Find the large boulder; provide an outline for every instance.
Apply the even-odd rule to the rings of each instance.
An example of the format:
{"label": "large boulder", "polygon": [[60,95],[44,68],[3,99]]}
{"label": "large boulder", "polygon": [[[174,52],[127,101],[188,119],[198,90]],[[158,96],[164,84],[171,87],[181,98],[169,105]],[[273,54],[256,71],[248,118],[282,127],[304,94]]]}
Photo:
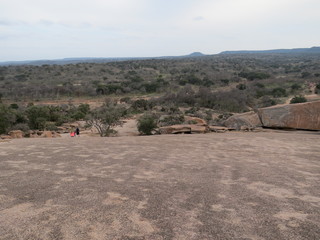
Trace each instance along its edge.
{"label": "large boulder", "polygon": [[20,130],[13,130],[11,131],[7,134],[13,138],[23,138],[24,136],[24,132]]}
{"label": "large boulder", "polygon": [[317,102],[313,102],[294,104],[289,104],[259,109],[258,111],[264,127],[277,128],[289,128],[293,129],[314,130],[320,130],[320,101],[315,101]]}
{"label": "large boulder", "polygon": [[228,128],[229,129],[240,130],[244,128],[249,129],[253,129],[257,127],[261,127],[262,125],[261,121],[257,113],[253,112],[245,112],[247,113],[237,114],[236,114],[230,117],[224,122],[224,126]]}

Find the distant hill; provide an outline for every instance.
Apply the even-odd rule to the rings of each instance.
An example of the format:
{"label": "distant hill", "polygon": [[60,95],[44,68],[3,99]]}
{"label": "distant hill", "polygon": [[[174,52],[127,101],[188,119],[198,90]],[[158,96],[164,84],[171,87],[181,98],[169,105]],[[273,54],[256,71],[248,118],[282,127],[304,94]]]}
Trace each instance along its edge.
{"label": "distant hill", "polygon": [[200,53],[202,52],[195,52],[188,55],[178,56],[173,56],[151,57],[136,57],[104,58],[67,58],[62,59],[44,60],[34,60],[18,61],[14,61],[0,62],[0,66],[19,65],[56,65],[74,64],[81,63],[99,63],[116,62],[123,61],[138,60],[159,59],[168,59],[181,58],[200,57],[205,56],[207,55]]}
{"label": "distant hill", "polygon": [[196,52],[192,53],[188,56],[193,57],[197,57],[206,56],[206,55],[200,52]]}
{"label": "distant hill", "polygon": [[289,54],[319,54],[320,52],[320,47],[312,47],[310,48],[301,48],[287,49],[283,49],[265,50],[257,50],[253,51],[249,50],[231,51],[224,51],[219,54],[247,54],[266,53],[270,53]]}

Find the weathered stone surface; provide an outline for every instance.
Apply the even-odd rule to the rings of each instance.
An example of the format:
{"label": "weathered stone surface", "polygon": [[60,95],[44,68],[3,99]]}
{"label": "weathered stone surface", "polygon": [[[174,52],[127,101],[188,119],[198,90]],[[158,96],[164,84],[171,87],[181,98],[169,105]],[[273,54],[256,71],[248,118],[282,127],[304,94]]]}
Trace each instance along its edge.
{"label": "weathered stone surface", "polygon": [[184,124],[186,125],[175,125],[163,127],[160,127],[159,130],[160,134],[173,134],[190,133],[207,133],[209,130],[207,126],[201,126],[193,124],[191,125]]}
{"label": "weathered stone surface", "polygon": [[197,125],[202,126],[207,126],[207,122],[203,119],[197,117],[185,116],[185,121],[188,122],[192,122]]}
{"label": "weathered stone surface", "polygon": [[169,126],[161,127],[159,129],[160,134],[170,134],[187,133],[191,133],[191,125],[173,125]]}
{"label": "weathered stone surface", "polygon": [[41,137],[46,138],[52,138],[53,136],[52,132],[50,131],[43,131],[43,134],[42,132]]}
{"label": "weathered stone surface", "polygon": [[253,129],[257,127],[261,127],[263,125],[262,124],[259,117],[257,113],[253,112],[246,112],[248,113],[237,114],[230,117],[224,122],[224,126],[225,126],[230,129],[239,130],[243,129],[244,128],[249,129]]}
{"label": "weathered stone surface", "polygon": [[205,133],[209,132],[209,128],[208,126],[194,125],[190,125],[191,129],[191,133]]}
{"label": "weathered stone surface", "polygon": [[54,138],[61,137],[61,135],[60,134],[56,132],[52,132],[52,137]]}
{"label": "weathered stone surface", "polygon": [[28,133],[30,133],[30,138],[52,138],[61,137],[61,135],[54,131],[42,131],[36,130],[32,130]]}
{"label": "weathered stone surface", "polygon": [[23,138],[24,136],[24,132],[20,130],[13,130],[8,133],[12,138]]}
{"label": "weathered stone surface", "polygon": [[277,128],[290,128],[294,129],[315,130],[320,130],[320,101],[315,101],[317,102],[313,102],[294,104],[290,104],[259,109],[259,113],[264,127]]}
{"label": "weathered stone surface", "polygon": [[209,126],[209,128],[211,132],[222,133],[227,132],[229,129],[225,127],[221,126]]}

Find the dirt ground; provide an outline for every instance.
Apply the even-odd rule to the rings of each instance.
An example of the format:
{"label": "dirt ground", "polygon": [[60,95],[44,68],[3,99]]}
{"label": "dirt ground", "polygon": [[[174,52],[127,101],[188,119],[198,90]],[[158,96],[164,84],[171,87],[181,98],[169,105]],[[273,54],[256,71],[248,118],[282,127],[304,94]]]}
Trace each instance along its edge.
{"label": "dirt ground", "polygon": [[0,240],[24,239],[109,240],[119,239],[128,240],[192,239],[278,240],[316,240],[320,239],[320,132],[263,132],[261,133],[237,133],[135,137],[126,136],[109,138],[89,137],[46,139],[20,139],[0,143]]}

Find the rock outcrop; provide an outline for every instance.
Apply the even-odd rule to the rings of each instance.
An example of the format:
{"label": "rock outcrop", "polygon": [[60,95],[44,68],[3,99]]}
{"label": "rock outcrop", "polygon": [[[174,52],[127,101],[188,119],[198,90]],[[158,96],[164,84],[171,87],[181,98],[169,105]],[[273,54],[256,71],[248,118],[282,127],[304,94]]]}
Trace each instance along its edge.
{"label": "rock outcrop", "polygon": [[263,127],[276,128],[289,128],[293,129],[314,130],[320,130],[320,100],[315,102],[311,102],[295,104],[290,104],[259,109],[258,112],[262,121]]}
{"label": "rock outcrop", "polygon": [[24,136],[24,132],[20,130],[13,130],[9,132],[8,135],[12,137],[10,138],[23,138]]}
{"label": "rock outcrop", "polygon": [[61,137],[61,135],[56,132],[52,131],[42,131],[36,130],[32,130],[28,133],[30,134],[30,138],[52,138]]}
{"label": "rock outcrop", "polygon": [[185,116],[185,121],[189,123],[190,121],[193,124],[201,126],[205,126],[209,125],[206,123],[208,122],[203,119],[197,117]]}
{"label": "rock outcrop", "polygon": [[225,127],[221,126],[209,126],[210,131],[213,132],[220,133],[224,133],[228,131],[229,131],[229,129]]}
{"label": "rock outcrop", "polygon": [[224,126],[228,128],[229,129],[237,130],[248,129],[253,129],[257,127],[261,127],[263,125],[262,124],[259,117],[257,113],[253,112],[246,112],[248,113],[237,114],[230,117],[224,122]]}
{"label": "rock outcrop", "polygon": [[159,129],[160,134],[182,134],[187,133],[185,134],[198,133],[207,133],[209,130],[207,126],[201,126],[193,124],[189,125],[186,124],[182,125],[173,125],[169,126],[161,127]]}

